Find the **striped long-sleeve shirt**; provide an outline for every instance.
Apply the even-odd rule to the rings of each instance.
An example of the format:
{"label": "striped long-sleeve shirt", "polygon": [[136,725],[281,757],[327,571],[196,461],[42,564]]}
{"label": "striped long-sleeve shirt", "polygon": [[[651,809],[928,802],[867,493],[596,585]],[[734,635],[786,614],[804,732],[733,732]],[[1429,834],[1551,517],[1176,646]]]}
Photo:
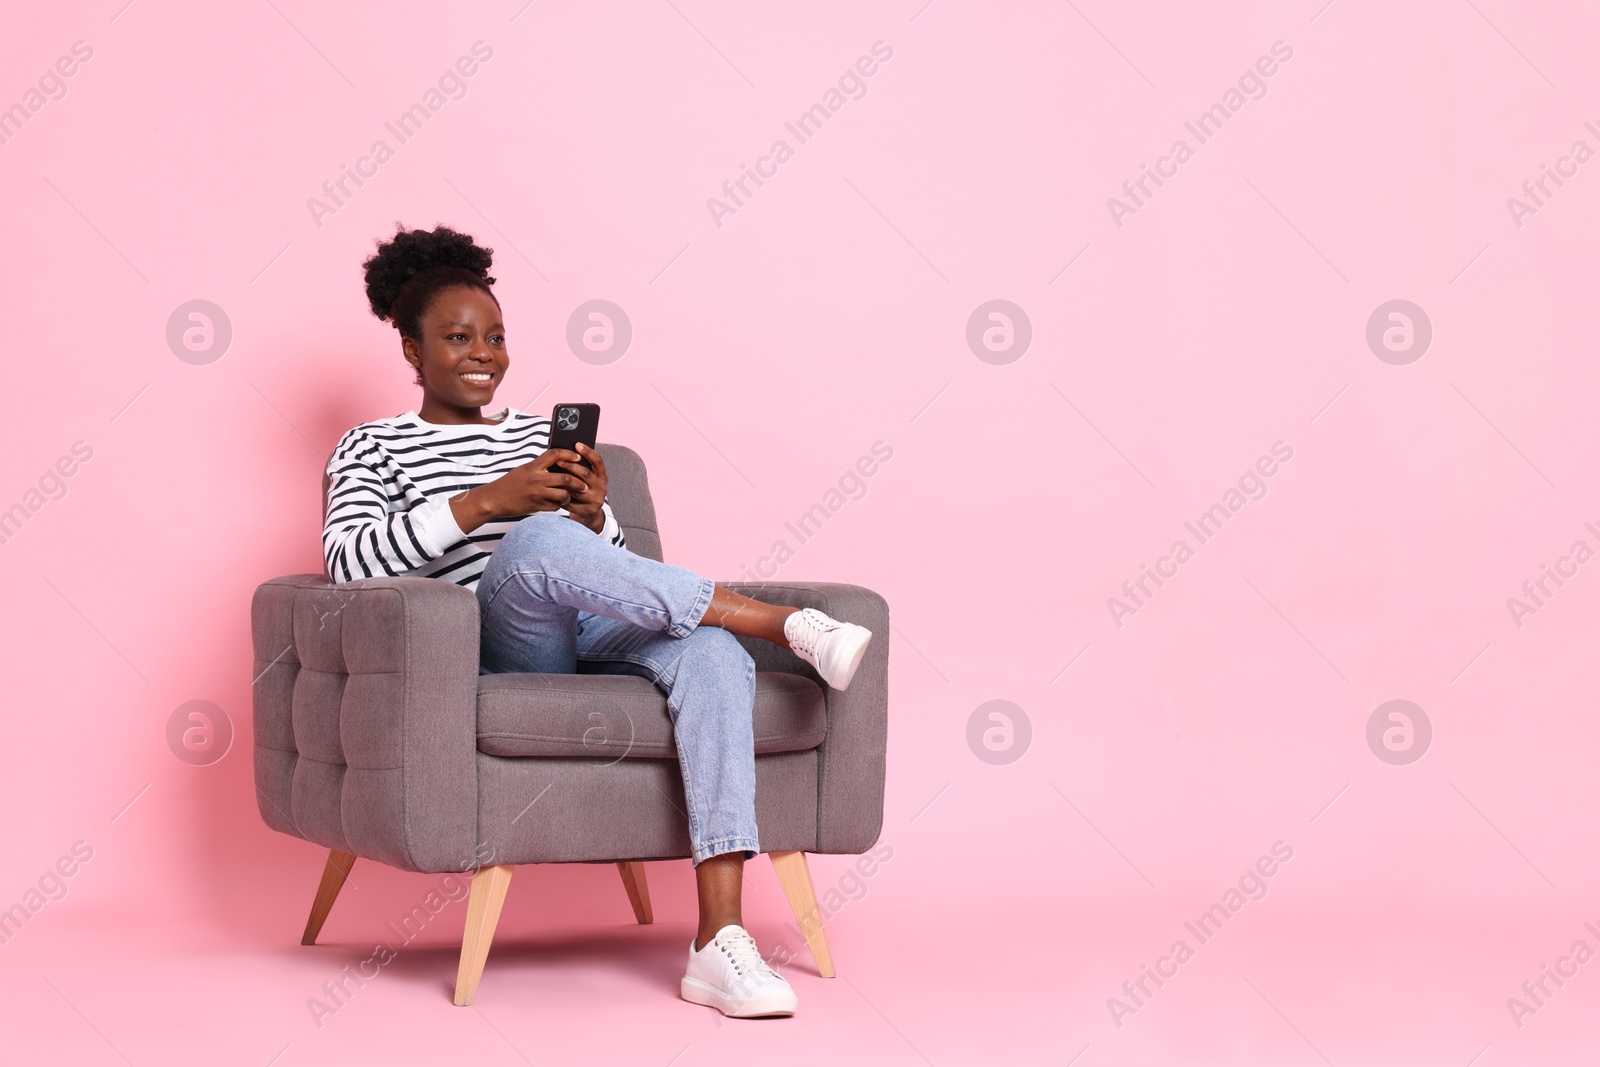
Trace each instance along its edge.
{"label": "striped long-sleeve shirt", "polygon": [[[436,577],[474,590],[495,546],[522,516],[493,519],[467,534],[460,529],[447,502],[452,495],[495,479],[536,458],[548,447],[550,419],[507,407],[496,424],[441,425],[422,421],[415,411],[358,425],[341,438],[326,468],[330,479],[322,548],[330,577],[336,583],[381,576]],[[607,502],[602,505],[606,523],[599,535],[617,547],[626,547],[624,535]]]}

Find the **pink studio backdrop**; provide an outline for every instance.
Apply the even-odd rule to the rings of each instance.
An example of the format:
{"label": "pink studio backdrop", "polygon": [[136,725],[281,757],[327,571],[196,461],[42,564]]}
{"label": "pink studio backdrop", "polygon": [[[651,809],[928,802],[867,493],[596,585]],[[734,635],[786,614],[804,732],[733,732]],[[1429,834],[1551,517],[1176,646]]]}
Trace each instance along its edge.
{"label": "pink studio backdrop", "polygon": [[[1600,23],[1579,3],[979,4],[954,1],[738,7],[705,3],[239,4],[98,0],[15,11],[0,47],[4,213],[11,388],[0,462],[0,508],[15,508],[0,551],[7,700],[0,905],[29,912],[0,950],[0,1009],[10,1045],[72,1063],[588,1062],[1176,1063],[1559,1064],[1599,1057],[1600,862],[1590,839],[1600,806],[1590,624],[1600,600],[1592,291],[1600,207],[1600,84],[1589,46]],[[251,778],[249,597],[266,578],[319,569],[319,472],[344,429],[418,403],[393,330],[367,313],[358,264],[395,224],[458,226],[493,247],[514,362],[498,402],[599,401],[603,440],[629,444],[648,462],[669,561],[731,580],[788,542],[781,578],[854,581],[890,602],[891,728],[883,864],[862,880],[843,856],[814,860],[842,978],[822,981],[803,952],[789,969],[802,1009],[789,1023],[728,1024],[675,998],[694,901],[687,862],[651,864],[658,924],[637,928],[610,867],[537,868],[514,885],[475,1011],[450,1006],[461,904],[321,1026],[306,1005],[438,880],[360,864],[317,949],[297,945],[322,856],[260,823]],[[634,334],[621,359],[590,363],[567,345],[568,316],[597,298],[622,307]],[[168,722],[190,700],[216,704],[235,733],[221,758],[178,759]],[[766,863],[750,865],[747,918],[764,947],[796,940]],[[1203,943],[1185,926],[1242,885],[1228,924]],[[180,338],[193,300],[211,301],[213,337]],[[819,502],[832,517],[803,545],[785,526]],[[386,125],[419,102],[430,117],[403,143]],[[804,141],[785,125],[819,103],[829,118]],[[893,455],[862,480],[840,479],[876,445]],[[1203,540],[1187,527],[1216,503],[1227,520]]]}

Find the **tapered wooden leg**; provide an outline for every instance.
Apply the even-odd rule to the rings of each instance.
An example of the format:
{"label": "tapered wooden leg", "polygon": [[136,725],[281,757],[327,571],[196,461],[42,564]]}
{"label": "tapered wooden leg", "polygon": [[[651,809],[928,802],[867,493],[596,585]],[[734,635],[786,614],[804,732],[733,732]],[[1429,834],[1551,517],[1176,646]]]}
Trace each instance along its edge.
{"label": "tapered wooden leg", "polygon": [[797,851],[770,853],[772,863],[821,976],[830,979],[836,974],[825,934],[805,853]]}
{"label": "tapered wooden leg", "polygon": [[619,861],[617,865],[638,924],[653,924],[653,913],[645,869],[642,862],[634,861]]}
{"label": "tapered wooden leg", "polygon": [[302,945],[310,946],[314,944],[356,858],[353,854],[336,850],[330,850],[321,879],[302,938]]}
{"label": "tapered wooden leg", "polygon": [[474,1000],[498,920],[514,869],[514,865],[499,865],[481,868],[474,872],[471,886],[454,1001],[457,1006],[469,1006]]}

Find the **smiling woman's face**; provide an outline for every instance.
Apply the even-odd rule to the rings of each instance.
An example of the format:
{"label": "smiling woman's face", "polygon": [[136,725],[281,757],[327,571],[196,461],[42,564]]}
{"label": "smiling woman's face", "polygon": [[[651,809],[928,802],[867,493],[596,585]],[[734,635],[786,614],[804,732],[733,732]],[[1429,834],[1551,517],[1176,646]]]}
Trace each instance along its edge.
{"label": "smiling woman's face", "polygon": [[491,402],[509,364],[500,307],[490,295],[473,287],[459,286],[443,290],[436,295],[421,321],[420,338],[403,338],[404,358],[421,372],[424,396],[419,414],[429,422],[480,422],[480,407]]}

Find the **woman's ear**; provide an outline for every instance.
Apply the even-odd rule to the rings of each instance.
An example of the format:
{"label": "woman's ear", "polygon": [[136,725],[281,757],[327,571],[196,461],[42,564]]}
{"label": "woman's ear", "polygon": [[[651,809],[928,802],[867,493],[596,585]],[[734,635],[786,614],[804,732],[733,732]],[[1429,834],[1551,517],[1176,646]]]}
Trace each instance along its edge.
{"label": "woman's ear", "polygon": [[422,360],[420,352],[420,346],[415,339],[402,337],[402,350],[405,360],[413,367],[415,374],[415,382],[419,387],[426,385],[421,365]]}

